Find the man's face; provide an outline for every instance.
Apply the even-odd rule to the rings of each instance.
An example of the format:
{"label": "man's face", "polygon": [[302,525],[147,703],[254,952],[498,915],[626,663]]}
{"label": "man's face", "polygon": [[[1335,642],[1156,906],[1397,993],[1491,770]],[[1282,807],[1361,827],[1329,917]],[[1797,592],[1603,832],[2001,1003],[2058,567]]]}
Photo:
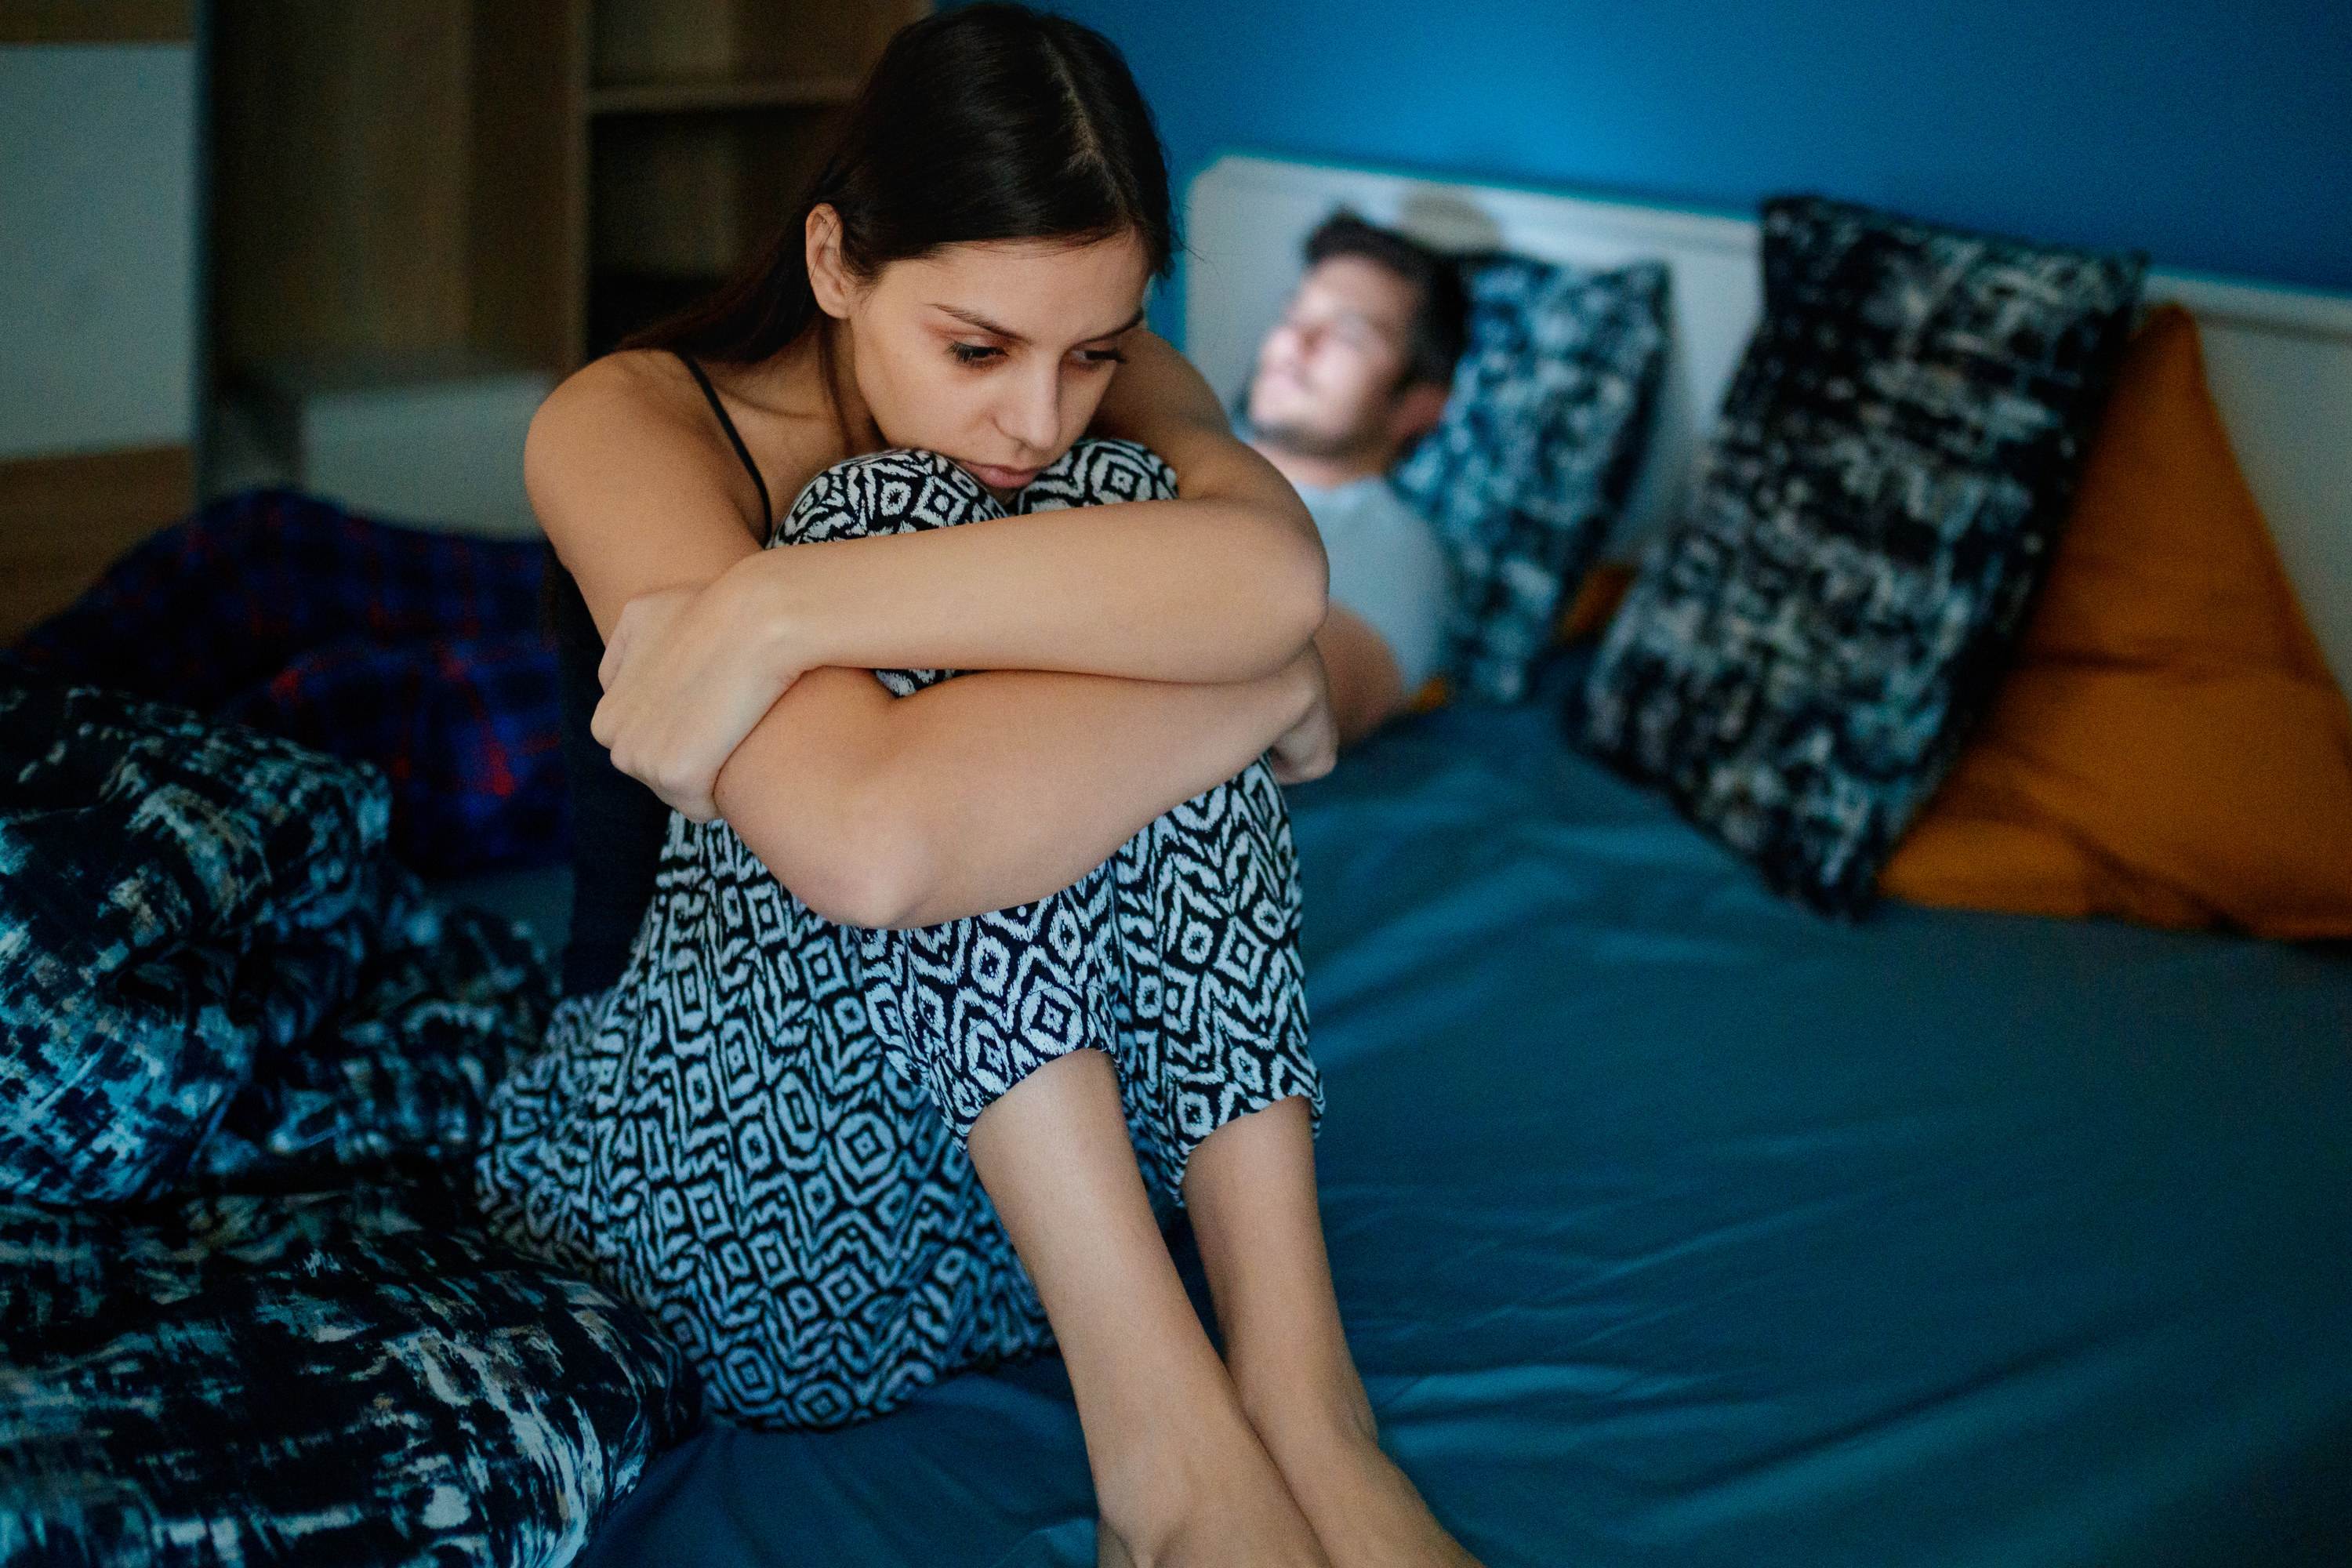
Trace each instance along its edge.
{"label": "man's face", "polygon": [[1248,417],[1258,439],[1309,457],[1345,458],[1382,451],[1398,438],[1392,427],[1402,391],[1408,327],[1418,302],[1413,286],[1375,261],[1343,255],[1322,261],[1307,272],[1280,321],[1262,344],[1248,401]]}

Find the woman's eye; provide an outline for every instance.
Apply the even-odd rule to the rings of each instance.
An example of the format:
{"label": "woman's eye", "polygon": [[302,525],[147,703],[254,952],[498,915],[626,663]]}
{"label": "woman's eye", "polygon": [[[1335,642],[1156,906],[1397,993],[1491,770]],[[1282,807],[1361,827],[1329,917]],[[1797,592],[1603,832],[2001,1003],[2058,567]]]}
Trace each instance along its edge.
{"label": "woman's eye", "polygon": [[994,347],[960,342],[952,342],[950,350],[960,363],[970,365],[978,364],[1003,354],[1003,351]]}
{"label": "woman's eye", "polygon": [[1115,348],[1105,350],[1079,350],[1079,357],[1082,363],[1091,366],[1117,364],[1126,363],[1126,356],[1118,350]]}

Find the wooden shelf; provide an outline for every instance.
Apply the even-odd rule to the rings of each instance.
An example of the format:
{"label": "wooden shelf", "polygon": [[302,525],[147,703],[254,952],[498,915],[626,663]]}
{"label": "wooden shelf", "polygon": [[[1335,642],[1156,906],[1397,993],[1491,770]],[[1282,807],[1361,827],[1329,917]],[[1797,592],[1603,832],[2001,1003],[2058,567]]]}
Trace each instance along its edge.
{"label": "wooden shelf", "polygon": [[721,79],[591,86],[584,97],[589,114],[600,116],[840,106],[853,100],[860,83],[852,78],[802,78],[751,80]]}
{"label": "wooden shelf", "polygon": [[929,11],[929,0],[119,0],[124,15],[208,16],[214,65],[215,363],[225,375],[278,362],[469,351],[563,376],[591,350],[687,302],[761,251],[819,167],[864,78],[898,27]]}

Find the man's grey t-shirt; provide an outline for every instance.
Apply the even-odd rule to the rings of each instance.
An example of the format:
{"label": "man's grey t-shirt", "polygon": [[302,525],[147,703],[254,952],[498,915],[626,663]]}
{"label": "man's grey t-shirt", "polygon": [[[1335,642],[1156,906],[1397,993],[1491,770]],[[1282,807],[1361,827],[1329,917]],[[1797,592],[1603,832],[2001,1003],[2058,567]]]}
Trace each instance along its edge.
{"label": "man's grey t-shirt", "polygon": [[1339,487],[1296,486],[1321,532],[1330,564],[1329,595],[1371,626],[1381,637],[1399,667],[1405,693],[1413,694],[1437,668],[1451,597],[1450,564],[1432,526],[1402,500],[1385,477],[1370,476]]}

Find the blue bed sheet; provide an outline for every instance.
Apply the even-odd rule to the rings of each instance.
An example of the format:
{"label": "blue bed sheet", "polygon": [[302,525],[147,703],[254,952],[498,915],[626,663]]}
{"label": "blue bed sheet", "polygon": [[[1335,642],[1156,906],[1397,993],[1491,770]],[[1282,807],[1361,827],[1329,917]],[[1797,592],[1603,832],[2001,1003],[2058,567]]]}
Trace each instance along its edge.
{"label": "blue bed sheet", "polygon": [[[2222,1564],[2352,1562],[2352,954],[2119,926],[1889,908],[1862,925],[1834,924],[1767,893],[1754,875],[1656,802],[1562,746],[1547,710],[1441,712],[1398,727],[1293,799],[1307,888],[1310,992],[1329,1106],[1318,1158],[1333,1266],[1351,1338],[1392,1450],[1445,1521],[1493,1568],[1512,1564]],[[590,1550],[599,1564],[1092,1563],[1092,1508],[1080,1435],[1056,1362],[954,1380],[891,1418],[827,1436],[772,1436],[713,1427],[656,1464]]]}

